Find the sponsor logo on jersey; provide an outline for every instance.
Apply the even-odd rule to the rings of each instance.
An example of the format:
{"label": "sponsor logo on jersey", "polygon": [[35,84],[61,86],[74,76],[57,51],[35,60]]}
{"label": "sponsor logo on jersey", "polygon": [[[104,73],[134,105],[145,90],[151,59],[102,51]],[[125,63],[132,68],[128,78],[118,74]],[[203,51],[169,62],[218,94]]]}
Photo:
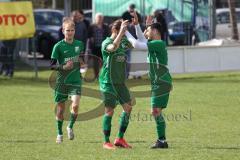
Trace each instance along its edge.
{"label": "sponsor logo on jersey", "polygon": [[126,61],[126,57],[123,55],[121,56],[117,56],[116,59],[117,62],[125,62]]}
{"label": "sponsor logo on jersey", "polygon": [[122,43],[121,46],[123,48],[127,47],[126,46],[126,45]]}
{"label": "sponsor logo on jersey", "polygon": [[79,62],[79,56],[77,54],[77,56],[65,58],[64,60],[65,64],[66,62],[71,60],[71,61],[75,62]]}

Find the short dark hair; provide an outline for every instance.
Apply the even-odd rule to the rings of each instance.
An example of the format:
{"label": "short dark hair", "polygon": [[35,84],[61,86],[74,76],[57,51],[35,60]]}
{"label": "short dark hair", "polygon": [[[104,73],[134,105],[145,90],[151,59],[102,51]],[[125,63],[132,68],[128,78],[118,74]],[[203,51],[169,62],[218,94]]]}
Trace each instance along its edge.
{"label": "short dark hair", "polygon": [[152,29],[156,29],[159,33],[161,36],[162,25],[159,23],[152,23],[152,24],[147,27],[150,27]]}
{"label": "short dark hair", "polygon": [[79,13],[83,15],[84,15],[84,11],[81,9],[79,9]]}
{"label": "short dark hair", "polygon": [[130,4],[129,7],[131,9],[135,9],[136,5],[135,7],[135,4]]}

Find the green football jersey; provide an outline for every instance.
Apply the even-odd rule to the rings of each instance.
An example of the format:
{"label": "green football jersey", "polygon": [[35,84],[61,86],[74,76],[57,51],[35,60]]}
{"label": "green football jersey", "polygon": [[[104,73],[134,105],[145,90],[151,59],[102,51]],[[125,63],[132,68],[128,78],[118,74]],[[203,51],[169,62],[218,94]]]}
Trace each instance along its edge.
{"label": "green football jersey", "polygon": [[106,49],[108,45],[113,43],[114,40],[112,38],[108,37],[102,42],[101,52],[102,50],[103,62],[103,66],[100,73],[99,80],[100,83],[104,83],[121,84],[125,82],[126,62],[126,49],[130,48],[131,44],[130,43],[127,39],[126,37],[123,37],[120,43],[119,48],[115,51],[111,53]]}
{"label": "green football jersey", "polygon": [[152,41],[148,41],[147,46],[148,44],[148,62],[150,66],[149,75],[151,82],[155,84],[160,83],[163,81],[166,81],[171,83],[172,80],[167,67],[168,61],[168,57],[165,43],[161,40],[150,40]]}
{"label": "green football jersey", "polygon": [[84,50],[84,46],[82,42],[77,40],[74,40],[72,44],[67,43],[63,40],[61,40],[54,46],[51,57],[52,59],[56,59],[60,65],[62,65],[66,64],[67,61],[71,60],[74,62],[73,65],[73,69],[65,71],[58,71],[57,74],[57,83],[60,84],[80,84],[81,82],[80,64],[79,60],[79,56]]}

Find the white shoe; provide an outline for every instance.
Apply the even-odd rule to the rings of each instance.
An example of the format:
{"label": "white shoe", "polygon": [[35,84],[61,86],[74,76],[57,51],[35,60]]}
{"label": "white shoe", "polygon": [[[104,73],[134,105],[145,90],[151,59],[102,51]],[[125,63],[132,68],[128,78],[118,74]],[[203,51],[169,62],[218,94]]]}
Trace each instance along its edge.
{"label": "white shoe", "polygon": [[63,141],[63,135],[57,135],[56,142],[58,144],[62,143]]}
{"label": "white shoe", "polygon": [[72,129],[68,127],[67,126],[67,130],[68,138],[69,140],[73,140],[74,138],[74,136],[73,129]]}

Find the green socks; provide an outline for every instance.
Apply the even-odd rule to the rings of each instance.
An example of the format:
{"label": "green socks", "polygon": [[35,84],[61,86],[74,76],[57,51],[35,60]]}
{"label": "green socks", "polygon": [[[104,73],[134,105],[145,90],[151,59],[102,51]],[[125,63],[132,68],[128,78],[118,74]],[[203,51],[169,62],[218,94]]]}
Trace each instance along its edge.
{"label": "green socks", "polygon": [[71,113],[70,116],[70,121],[68,127],[72,129],[75,122],[77,118],[77,114]]}
{"label": "green socks", "polygon": [[120,119],[120,126],[118,134],[118,138],[123,138],[125,132],[128,126],[129,122],[130,113],[122,112]]}
{"label": "green socks", "polygon": [[[57,120],[57,134],[59,135],[63,135],[62,127],[63,125],[63,120]],[[71,113],[70,117],[70,121],[68,127],[72,129],[77,117],[77,115],[72,113]]]}
{"label": "green socks", "polygon": [[106,142],[110,142],[110,139],[109,139],[111,131],[111,123],[112,117],[105,114],[103,118],[103,126],[104,140]]}
{"label": "green socks", "polygon": [[166,125],[164,118],[162,115],[162,114],[156,117],[154,117],[156,124],[157,133],[159,141],[160,140],[165,140],[166,139],[165,135],[165,131]]}
{"label": "green socks", "polygon": [[[130,114],[125,112],[122,112],[120,119],[120,126],[118,134],[118,138],[123,138],[125,132],[129,123],[129,120]],[[110,142],[109,137],[110,137],[111,129],[111,123],[112,117],[105,114],[103,118],[103,128],[104,138],[105,142]]]}
{"label": "green socks", "polygon": [[62,127],[63,125],[63,120],[57,120],[57,134],[59,135],[63,135]]}

